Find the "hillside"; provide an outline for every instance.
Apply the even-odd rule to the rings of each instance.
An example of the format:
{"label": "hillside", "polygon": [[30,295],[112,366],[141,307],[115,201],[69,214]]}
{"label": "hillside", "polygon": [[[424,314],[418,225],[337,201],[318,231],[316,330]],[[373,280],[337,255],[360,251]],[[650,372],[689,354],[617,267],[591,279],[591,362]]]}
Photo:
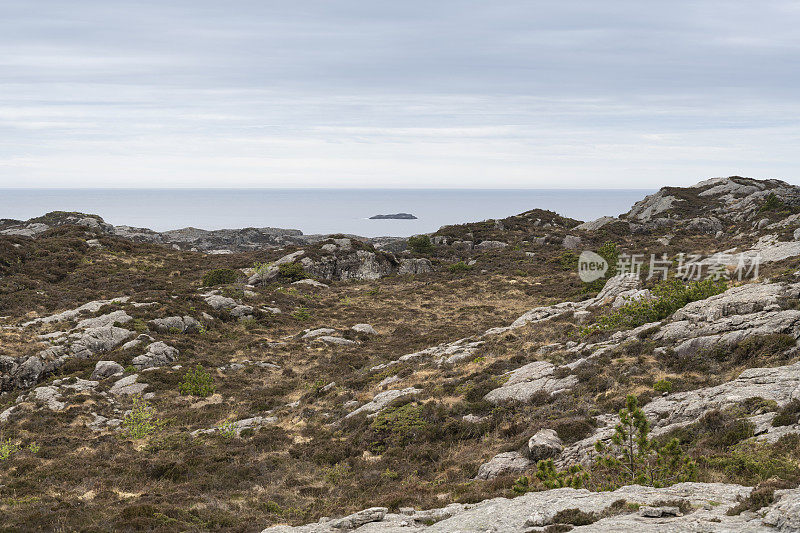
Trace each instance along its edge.
{"label": "hillside", "polygon": [[[441,531],[800,531],[800,188],[780,181],[732,177],[708,180],[687,188],[667,187],[639,201],[624,215],[583,222],[538,209],[507,218],[452,226],[413,239],[367,239],[344,235],[314,236],[271,228],[207,231],[190,228],[162,233],[107,224],[95,215],[56,212],[28,221],[0,220],[0,528],[7,530],[361,532]],[[581,251],[596,251],[610,268],[587,283],[578,276]],[[618,426],[629,419],[628,447],[637,451],[626,459]]]}

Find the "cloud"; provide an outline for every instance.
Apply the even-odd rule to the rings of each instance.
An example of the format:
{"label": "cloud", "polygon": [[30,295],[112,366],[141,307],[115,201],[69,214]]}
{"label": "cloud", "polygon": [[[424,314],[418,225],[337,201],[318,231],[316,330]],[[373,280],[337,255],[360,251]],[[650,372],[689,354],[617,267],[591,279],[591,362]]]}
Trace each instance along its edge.
{"label": "cloud", "polygon": [[662,6],[631,1],[571,2],[444,0],[437,2],[340,1],[311,0],[306,2],[181,0],[173,1],[36,0],[0,5],[0,186],[87,186],[108,185],[129,186],[369,186],[646,187],[693,182],[712,175],[739,174],[796,180],[800,166],[793,154],[800,132],[797,62],[800,58],[797,5],[788,0],[748,3],[676,1]]}

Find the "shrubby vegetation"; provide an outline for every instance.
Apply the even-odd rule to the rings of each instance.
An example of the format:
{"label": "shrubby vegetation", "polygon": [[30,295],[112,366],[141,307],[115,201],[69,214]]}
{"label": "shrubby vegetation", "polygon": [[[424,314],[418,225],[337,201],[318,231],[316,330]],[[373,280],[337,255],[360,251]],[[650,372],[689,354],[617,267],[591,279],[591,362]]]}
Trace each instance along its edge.
{"label": "shrubby vegetation", "polygon": [[199,363],[196,368],[188,370],[179,386],[179,392],[183,395],[190,395],[204,398],[209,396],[215,392],[215,387],[213,384],[213,379],[207,371]]}
{"label": "shrubby vegetation", "polygon": [[428,235],[419,235],[417,236],[413,236],[408,238],[407,243],[409,249],[414,252],[420,254],[428,254],[433,252],[434,248],[433,244],[430,239]]}
{"label": "shrubby vegetation", "polygon": [[587,334],[597,330],[609,330],[621,328],[634,328],[647,323],[663,320],[690,302],[702,300],[726,291],[727,286],[724,280],[710,280],[694,281],[686,284],[676,279],[669,279],[661,282],[651,289],[652,299],[645,299],[629,302],[609,314],[601,316],[597,322],[585,328],[582,333]]}
{"label": "shrubby vegetation", "polygon": [[473,266],[468,264],[463,261],[459,261],[455,263],[448,266],[448,271],[455,274],[458,273],[467,272],[473,269]]}
{"label": "shrubby vegetation", "polygon": [[308,276],[302,264],[296,263],[287,263],[279,266],[278,269],[279,270],[278,277],[284,280],[292,282],[307,278]]}
{"label": "shrubby vegetation", "polygon": [[203,286],[214,286],[234,283],[238,280],[239,274],[236,270],[225,268],[210,270],[203,275],[202,282]]}
{"label": "shrubby vegetation", "polygon": [[[585,487],[594,490],[614,490],[624,485],[635,484],[662,487],[681,482],[695,480],[697,475],[697,463],[684,453],[678,438],[673,438],[661,445],[649,437],[650,425],[635,396],[629,395],[626,401],[626,407],[619,411],[620,420],[608,445],[598,440],[595,448],[597,455],[589,467],[575,465],[563,470],[556,469],[552,460],[539,461],[535,475],[546,488],[570,487],[577,488]],[[523,487],[530,485],[530,480],[520,478],[512,489],[516,492],[523,491]]]}
{"label": "shrubby vegetation", "polygon": [[143,399],[139,395],[133,398],[133,405],[130,411],[124,416],[121,426],[123,437],[134,440],[150,436],[161,430],[166,423],[158,417],[154,409]]}

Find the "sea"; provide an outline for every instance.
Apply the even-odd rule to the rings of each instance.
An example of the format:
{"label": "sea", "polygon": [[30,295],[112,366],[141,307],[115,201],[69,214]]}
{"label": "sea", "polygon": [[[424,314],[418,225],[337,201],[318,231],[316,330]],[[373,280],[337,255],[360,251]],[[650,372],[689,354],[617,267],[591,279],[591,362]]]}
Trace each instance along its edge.
{"label": "sea", "polygon": [[[0,189],[0,218],[26,220],[55,210],[80,212],[101,215],[110,224],[149,228],[158,231],[191,227],[206,229],[257,227],[274,227],[300,230],[305,234],[345,233],[367,237],[390,236],[404,237],[434,231],[445,225],[503,218],[536,208],[550,210],[571,218],[586,221],[606,215],[614,216],[627,212],[632,204],[655,191],[643,189],[19,189]],[[369,220],[374,214],[410,213],[416,216],[416,220]]]}

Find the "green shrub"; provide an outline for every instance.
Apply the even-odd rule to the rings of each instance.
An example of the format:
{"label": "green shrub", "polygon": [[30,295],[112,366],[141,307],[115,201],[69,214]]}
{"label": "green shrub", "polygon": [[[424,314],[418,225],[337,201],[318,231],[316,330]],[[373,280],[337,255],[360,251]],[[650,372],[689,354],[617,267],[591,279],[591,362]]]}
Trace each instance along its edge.
{"label": "green shrub", "polygon": [[469,271],[473,269],[473,266],[468,264],[463,261],[458,262],[450,265],[448,267],[449,272],[455,274]]}
{"label": "green shrub", "polygon": [[287,263],[279,266],[278,277],[284,280],[292,282],[308,278],[308,276],[305,271],[303,265],[298,263]]}
{"label": "green shrub", "polygon": [[578,266],[579,256],[573,252],[570,251],[566,251],[561,254],[559,258],[559,262],[563,270],[568,271],[577,271]]}
{"label": "green shrub", "polygon": [[385,409],[377,415],[371,425],[372,429],[380,434],[385,440],[389,440],[401,445],[407,443],[418,433],[425,430],[429,425],[421,417],[424,406],[420,404],[409,403],[398,407]]}
{"label": "green shrub", "polygon": [[139,395],[133,398],[133,407],[124,417],[121,424],[123,437],[135,440],[149,436],[159,431],[165,425],[164,421],[158,418],[154,409],[144,400]]}
{"label": "green shrub", "polygon": [[608,445],[599,440],[595,445],[597,455],[590,466],[574,465],[564,470],[556,470],[552,460],[538,461],[536,476],[547,488],[571,487],[576,488],[586,487],[592,490],[613,490],[625,485],[635,484],[658,487],[662,487],[681,482],[695,480],[697,468],[696,462],[687,456],[681,449],[678,438],[674,438],[661,446],[649,437],[650,425],[635,396],[627,396],[626,407],[619,412],[620,421]]}
{"label": "green shrub", "polygon": [[657,446],[649,437],[650,425],[635,396],[629,395],[626,400],[626,407],[619,412],[620,422],[616,427],[609,446],[598,440],[595,447],[600,456],[596,462],[607,471],[603,475],[602,485],[613,488],[629,484],[638,484],[659,487],[667,486],[674,483],[695,480],[697,464],[684,454],[676,438],[672,439],[663,446]]}
{"label": "green shrub", "polygon": [[233,421],[228,421],[217,426],[217,430],[222,437],[226,439],[230,439],[236,436],[237,427]]}
{"label": "green shrub", "polygon": [[759,213],[770,211],[777,211],[783,209],[785,206],[784,202],[779,199],[774,193],[769,193],[766,197],[763,203],[759,209]]}
{"label": "green shrub", "polygon": [[427,254],[433,252],[434,248],[433,244],[430,239],[428,235],[419,235],[417,236],[413,236],[408,238],[407,243],[409,249],[414,252],[420,254]]}
{"label": "green shrub", "polygon": [[665,392],[670,393],[673,389],[673,384],[670,380],[664,379],[660,379],[653,384],[653,389],[658,392]]}
{"label": "green shrub", "polygon": [[679,279],[664,280],[651,289],[653,298],[648,300],[630,301],[609,314],[601,316],[598,322],[581,330],[584,335],[596,330],[608,330],[620,328],[634,328],[647,323],[663,320],[690,302],[702,300],[726,291],[726,283],[722,280],[711,280],[695,281],[684,285]]}
{"label": "green shrub", "polygon": [[589,479],[590,474],[580,465],[573,465],[563,470],[556,470],[552,459],[538,461],[537,466],[536,477],[541,481],[544,486],[550,489],[569,487],[572,488],[580,488],[584,486]]}
{"label": "green shrub", "polygon": [[0,460],[5,460],[15,453],[20,449],[18,445],[14,444],[10,438],[4,441],[0,441]]}
{"label": "green shrub", "polygon": [[179,386],[179,392],[183,395],[190,395],[204,398],[209,396],[215,392],[215,388],[213,384],[213,379],[210,375],[200,364],[196,368],[188,370]]}
{"label": "green shrub", "polygon": [[236,282],[240,274],[236,270],[230,269],[222,268],[212,270],[205,273],[202,280],[202,284],[205,286],[212,286],[223,285]]}

